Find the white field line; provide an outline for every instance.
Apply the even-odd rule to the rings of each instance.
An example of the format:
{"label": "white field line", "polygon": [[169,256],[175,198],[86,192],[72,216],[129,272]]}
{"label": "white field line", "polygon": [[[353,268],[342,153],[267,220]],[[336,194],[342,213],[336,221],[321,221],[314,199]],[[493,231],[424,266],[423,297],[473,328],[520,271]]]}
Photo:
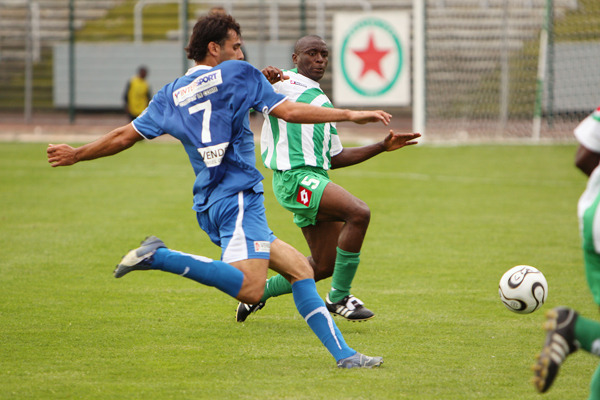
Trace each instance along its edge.
{"label": "white field line", "polygon": [[585,182],[562,180],[544,180],[522,179],[503,179],[459,176],[437,175],[414,173],[392,172],[385,172],[341,170],[336,170],[333,174],[339,174],[343,176],[359,178],[380,179],[390,180],[391,179],[402,180],[425,181],[431,181],[457,183],[468,184],[509,184],[525,186],[539,186],[562,187],[585,187]]}

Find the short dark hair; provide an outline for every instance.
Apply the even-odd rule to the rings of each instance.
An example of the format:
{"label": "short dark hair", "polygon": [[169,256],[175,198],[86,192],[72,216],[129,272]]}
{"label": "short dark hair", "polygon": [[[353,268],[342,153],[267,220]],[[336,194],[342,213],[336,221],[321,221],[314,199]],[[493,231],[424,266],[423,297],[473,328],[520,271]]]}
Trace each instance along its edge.
{"label": "short dark hair", "polygon": [[231,15],[222,13],[212,12],[200,18],[195,24],[188,46],[184,49],[187,53],[187,58],[198,62],[203,60],[207,57],[209,43],[214,42],[222,46],[229,37],[229,31],[233,29],[241,38],[241,27]]}
{"label": "short dark hair", "polygon": [[306,46],[306,42],[310,41],[311,40],[318,40],[324,42],[324,41],[320,36],[316,35],[310,35],[302,37],[296,41],[294,48],[294,53],[298,55],[299,55],[305,50]]}

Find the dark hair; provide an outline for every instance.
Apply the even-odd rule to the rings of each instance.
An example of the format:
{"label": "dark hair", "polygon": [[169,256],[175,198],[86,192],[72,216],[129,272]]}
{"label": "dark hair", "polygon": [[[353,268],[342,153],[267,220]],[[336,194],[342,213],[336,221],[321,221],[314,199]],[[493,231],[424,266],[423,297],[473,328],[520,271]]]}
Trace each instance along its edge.
{"label": "dark hair", "polygon": [[304,51],[306,47],[306,43],[311,41],[312,40],[317,40],[323,42],[325,41],[319,36],[317,35],[309,35],[307,36],[302,37],[296,41],[294,48],[294,53],[298,55],[299,55]]}
{"label": "dark hair", "polygon": [[184,49],[187,53],[187,58],[198,62],[203,60],[207,57],[209,43],[214,42],[222,46],[229,37],[229,31],[232,30],[236,32],[238,36],[241,36],[241,30],[240,26],[231,15],[222,13],[214,12],[200,18],[195,24],[188,46]]}

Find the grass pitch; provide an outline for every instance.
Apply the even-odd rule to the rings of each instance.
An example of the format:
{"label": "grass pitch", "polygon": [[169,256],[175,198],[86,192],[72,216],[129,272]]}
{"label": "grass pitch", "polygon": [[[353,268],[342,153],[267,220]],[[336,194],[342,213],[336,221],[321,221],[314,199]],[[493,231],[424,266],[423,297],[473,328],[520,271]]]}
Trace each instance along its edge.
{"label": "grass pitch", "polygon": [[[140,143],[121,155],[53,170],[46,161],[45,144],[4,144],[0,144],[0,346],[0,399],[207,399],[537,399],[529,368],[543,341],[543,311],[562,304],[573,306],[589,318],[599,317],[585,282],[576,217],[576,204],[587,179],[572,164],[575,146],[538,146],[414,147],[379,156],[360,165],[332,172],[331,178],[368,203],[373,213],[353,291],[377,316],[364,324],[335,319],[347,342],[360,352],[384,356],[384,366],[377,370],[340,370],[295,310],[291,296],[268,300],[267,307],[240,324],[233,320],[237,302],[215,289],[163,272],[135,272],[117,281],[111,272],[122,256],[148,235],[155,234],[173,249],[219,258],[219,250],[198,227],[191,206],[192,171],[182,147],[172,144]],[[549,298],[542,310],[530,315],[515,315],[504,308],[497,295],[497,283],[504,272],[517,264],[530,264],[544,272],[549,284]],[[581,351],[568,358],[546,399],[586,399],[590,379],[599,359]],[[269,172],[260,167],[266,176],[266,204],[271,227],[280,238],[307,252],[302,235],[272,195]],[[323,297],[330,281],[317,283]]]}

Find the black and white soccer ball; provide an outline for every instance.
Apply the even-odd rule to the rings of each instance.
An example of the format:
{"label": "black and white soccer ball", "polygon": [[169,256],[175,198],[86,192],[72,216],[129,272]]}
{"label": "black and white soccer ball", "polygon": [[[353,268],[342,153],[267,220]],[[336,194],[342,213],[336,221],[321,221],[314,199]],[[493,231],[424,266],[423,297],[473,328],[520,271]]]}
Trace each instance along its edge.
{"label": "black and white soccer ball", "polygon": [[531,266],[524,265],[520,265],[512,268],[503,275],[499,283],[499,293],[502,303],[511,311],[521,314],[529,314],[539,309],[546,301],[548,294],[548,284],[543,274],[537,269]]}

